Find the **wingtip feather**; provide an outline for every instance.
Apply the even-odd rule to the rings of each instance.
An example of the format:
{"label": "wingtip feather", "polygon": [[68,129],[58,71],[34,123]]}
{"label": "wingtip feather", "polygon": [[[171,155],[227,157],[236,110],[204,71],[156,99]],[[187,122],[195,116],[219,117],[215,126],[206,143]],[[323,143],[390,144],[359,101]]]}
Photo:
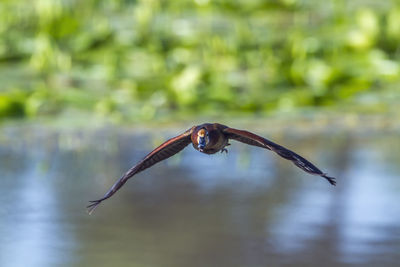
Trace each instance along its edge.
{"label": "wingtip feather", "polygon": [[326,180],[327,178],[327,180],[331,185],[336,186],[336,178],[328,176],[327,175],[326,173],[325,173],[320,176],[324,177]]}
{"label": "wingtip feather", "polygon": [[91,204],[86,207],[87,209],[88,214],[91,215],[93,212],[102,201],[103,200],[96,200],[92,201],[89,201]]}

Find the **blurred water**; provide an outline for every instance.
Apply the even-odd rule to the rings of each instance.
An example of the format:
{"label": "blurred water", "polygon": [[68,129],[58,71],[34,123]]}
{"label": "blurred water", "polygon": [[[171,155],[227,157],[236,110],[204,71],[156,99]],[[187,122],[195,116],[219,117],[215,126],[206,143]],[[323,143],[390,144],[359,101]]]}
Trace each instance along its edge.
{"label": "blurred water", "polygon": [[[10,127],[2,130],[0,137],[0,171],[1,175],[0,200],[0,266],[251,266],[297,265],[332,266],[354,264],[377,266],[396,266],[400,260],[400,145],[397,133],[384,132],[359,136],[350,132],[327,135],[287,136],[275,135],[273,139],[295,150],[338,179],[338,187],[332,187],[324,179],[306,174],[288,162],[277,157],[271,152],[237,143],[229,146],[229,154],[203,155],[189,146],[180,154],[147,170],[128,182],[114,197],[103,203],[91,217],[86,212],[87,201],[102,196],[121,174],[140,159],[157,144],[175,133],[171,132],[153,134],[132,132],[125,129],[105,129],[93,131],[55,131],[40,127]],[[267,131],[258,133],[268,136]]]}

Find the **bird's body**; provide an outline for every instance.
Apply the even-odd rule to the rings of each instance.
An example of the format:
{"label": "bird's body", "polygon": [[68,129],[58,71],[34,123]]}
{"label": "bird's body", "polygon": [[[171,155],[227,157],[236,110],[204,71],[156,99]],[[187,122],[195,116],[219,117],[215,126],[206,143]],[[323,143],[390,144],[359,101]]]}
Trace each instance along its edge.
{"label": "bird's body", "polygon": [[[228,144],[228,138],[223,132],[224,128],[225,129],[229,127],[216,123],[212,124],[210,123],[206,123],[201,125],[192,127],[193,131],[191,135],[191,139],[193,147],[197,150],[203,153],[208,154],[213,154],[219,152],[219,151],[223,152],[225,148]],[[204,149],[199,149],[198,137],[199,133],[203,128],[208,135],[209,141],[207,145]]]}
{"label": "bird's body", "polygon": [[298,167],[304,171],[314,175],[318,175],[328,180],[332,185],[336,184],[335,178],[328,176],[307,160],[294,152],[262,137],[247,131],[235,129],[218,123],[207,123],[192,127],[183,133],[166,141],[147,155],[144,159],[127,171],[111,188],[102,198],[91,202],[88,208],[89,214],[103,201],[109,198],[125,184],[127,180],[136,174],[152,166],[157,163],[178,153],[191,143],[197,151],[207,154],[213,154],[219,152],[227,152],[226,146],[230,145],[228,140],[234,140],[251,145],[256,146],[270,150],[282,157],[293,162]]}

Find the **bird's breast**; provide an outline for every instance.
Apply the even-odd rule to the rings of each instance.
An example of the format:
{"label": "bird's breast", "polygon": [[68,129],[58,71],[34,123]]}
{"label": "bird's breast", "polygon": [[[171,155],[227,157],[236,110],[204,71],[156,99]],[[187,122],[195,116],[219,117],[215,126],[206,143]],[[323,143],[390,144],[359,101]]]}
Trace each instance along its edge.
{"label": "bird's breast", "polygon": [[199,151],[206,154],[213,154],[219,151],[225,147],[227,145],[228,141],[224,134],[217,130],[212,130],[208,132],[209,136],[209,141],[205,148],[201,151],[199,150],[197,142],[193,142],[194,140],[192,142],[194,148]]}

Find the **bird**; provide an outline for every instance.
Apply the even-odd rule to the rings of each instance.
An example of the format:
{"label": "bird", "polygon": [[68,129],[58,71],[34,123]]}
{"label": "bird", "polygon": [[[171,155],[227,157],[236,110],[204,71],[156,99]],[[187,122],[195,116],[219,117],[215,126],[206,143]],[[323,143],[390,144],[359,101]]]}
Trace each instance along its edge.
{"label": "bird", "polygon": [[336,178],[329,176],[303,157],[292,151],[267,139],[248,131],[233,128],[217,123],[205,123],[200,125],[194,126],[179,135],[172,138],[166,141],[152,151],[139,162],[131,168],[118,180],[114,184],[106,193],[102,198],[91,201],[87,208],[90,215],[100,203],[114,195],[130,178],[161,161],[166,159],[178,153],[191,143],[195,149],[202,153],[209,154],[214,154],[220,151],[228,153],[226,147],[230,145],[229,140],[239,141],[248,145],[255,146],[270,150],[274,152],[284,159],[291,161],[298,167],[304,171],[311,174],[323,177],[332,185],[336,185]]}

